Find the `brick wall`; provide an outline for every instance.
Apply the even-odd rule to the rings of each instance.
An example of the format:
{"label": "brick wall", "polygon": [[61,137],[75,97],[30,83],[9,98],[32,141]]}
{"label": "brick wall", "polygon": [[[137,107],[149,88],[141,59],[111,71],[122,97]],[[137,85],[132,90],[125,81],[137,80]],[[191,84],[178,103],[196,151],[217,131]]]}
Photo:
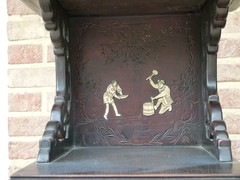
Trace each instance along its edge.
{"label": "brick wall", "polygon": [[[38,149],[38,142],[42,134],[47,121],[48,121],[55,92],[55,74],[54,70],[55,66],[51,43],[49,37],[49,33],[45,30],[41,18],[26,7],[20,2],[16,0],[7,0],[9,20],[8,25],[8,37],[9,41],[8,48],[8,73],[9,79],[8,84],[9,116],[8,120],[9,126],[9,156],[11,163],[10,170],[10,174],[36,160]],[[228,19],[228,23],[226,27],[223,31],[222,38],[220,45],[218,66],[219,94],[223,109],[225,121],[226,121],[232,142],[233,151],[234,157],[240,160],[240,107],[239,98],[240,100],[240,49],[240,9],[229,14]]]}
{"label": "brick wall", "polygon": [[223,110],[223,116],[228,128],[228,132],[232,141],[232,146],[233,154],[234,158],[240,161],[240,25],[240,7],[237,10],[228,14],[228,17],[226,27],[223,29],[221,39],[219,46],[218,61],[218,89],[220,100]]}
{"label": "brick wall", "polygon": [[46,123],[49,119],[51,107],[55,93],[55,65],[51,42],[50,43],[49,33],[45,30],[42,19],[19,1],[17,0],[7,0],[7,7],[9,18],[7,26],[8,28],[8,80],[8,99],[9,103],[8,110],[9,142],[9,158],[11,162],[9,173],[11,173],[19,169],[36,160],[36,158],[38,151],[38,143],[43,133]]}

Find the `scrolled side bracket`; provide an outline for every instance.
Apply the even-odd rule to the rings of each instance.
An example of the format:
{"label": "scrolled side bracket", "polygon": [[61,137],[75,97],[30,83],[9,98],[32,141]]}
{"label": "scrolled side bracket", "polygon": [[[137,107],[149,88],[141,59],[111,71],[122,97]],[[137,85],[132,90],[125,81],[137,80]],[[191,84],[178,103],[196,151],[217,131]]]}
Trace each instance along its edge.
{"label": "scrolled side bracket", "polygon": [[205,122],[207,138],[207,147],[219,161],[232,161],[231,144],[227,131],[226,125],[224,121],[223,121],[221,105],[220,106],[219,97],[217,91],[217,58],[218,46],[221,35],[221,29],[225,27],[228,10],[229,0],[209,0],[202,10],[202,31],[203,53],[203,66],[206,70],[206,73],[204,73],[203,82],[203,87],[207,89],[203,92],[203,99],[204,99],[206,119]]}
{"label": "scrolled side bracket", "polygon": [[69,135],[70,119],[69,119],[71,99],[70,74],[70,67],[68,54],[69,42],[68,19],[68,15],[58,3],[58,1],[52,0],[39,0],[39,5],[40,3],[42,17],[45,23],[45,28],[50,32],[50,36],[54,49],[56,68],[56,95],[54,104],[52,108],[50,119],[45,128],[45,130],[41,140],[40,139],[39,147],[38,162],[40,163],[49,162],[64,152],[66,146],[71,144],[71,141]]}

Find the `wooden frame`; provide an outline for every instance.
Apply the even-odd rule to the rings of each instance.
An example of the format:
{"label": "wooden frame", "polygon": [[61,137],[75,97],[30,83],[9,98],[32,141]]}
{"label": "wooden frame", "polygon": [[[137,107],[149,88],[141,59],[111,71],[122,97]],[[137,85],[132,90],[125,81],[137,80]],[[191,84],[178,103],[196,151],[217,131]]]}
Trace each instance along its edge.
{"label": "wooden frame", "polygon": [[[46,29],[50,31],[50,35],[54,48],[54,52],[56,60],[56,77],[57,79],[55,103],[53,106],[50,120],[47,124],[41,141],[40,142],[40,148],[38,158],[38,162],[49,162],[72,146],[73,131],[71,113],[71,85],[70,81],[71,71],[69,61],[69,27],[68,23],[70,16],[57,1],[49,0],[40,0],[41,12],[45,25]],[[203,111],[205,119],[204,118],[207,139],[203,146],[215,155],[215,157],[221,161],[232,161],[231,148],[231,143],[228,136],[225,123],[222,117],[222,112],[217,93],[217,79],[216,75],[217,69],[217,57],[218,45],[221,34],[221,29],[225,26],[228,9],[229,0],[216,0],[212,1],[207,1],[201,9],[202,26],[201,29],[203,56],[202,81],[202,101],[204,105]]]}

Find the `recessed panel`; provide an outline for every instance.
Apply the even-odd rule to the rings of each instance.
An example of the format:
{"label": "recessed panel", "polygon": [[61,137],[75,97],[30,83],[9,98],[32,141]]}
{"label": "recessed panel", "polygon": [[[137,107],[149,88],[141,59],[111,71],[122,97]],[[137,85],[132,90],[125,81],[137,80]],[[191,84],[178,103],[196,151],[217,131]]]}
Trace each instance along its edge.
{"label": "recessed panel", "polygon": [[200,42],[199,17],[195,15],[184,15],[180,16],[145,16],[104,18],[99,17],[91,18],[75,18],[71,19],[70,27],[71,33],[70,46],[72,78],[72,96],[73,100],[72,105],[72,114],[74,125],[74,140],[77,145],[95,146],[104,145],[137,145],[198,144],[202,134],[201,117],[199,111],[201,109],[200,90]]}

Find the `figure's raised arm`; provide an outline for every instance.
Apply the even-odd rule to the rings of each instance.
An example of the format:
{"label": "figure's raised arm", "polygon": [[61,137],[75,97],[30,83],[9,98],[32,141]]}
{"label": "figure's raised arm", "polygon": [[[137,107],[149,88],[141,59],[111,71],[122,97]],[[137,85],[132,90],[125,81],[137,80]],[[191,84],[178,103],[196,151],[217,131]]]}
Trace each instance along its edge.
{"label": "figure's raised arm", "polygon": [[149,81],[152,87],[156,89],[158,89],[157,83],[156,85],[150,77],[149,80]]}

